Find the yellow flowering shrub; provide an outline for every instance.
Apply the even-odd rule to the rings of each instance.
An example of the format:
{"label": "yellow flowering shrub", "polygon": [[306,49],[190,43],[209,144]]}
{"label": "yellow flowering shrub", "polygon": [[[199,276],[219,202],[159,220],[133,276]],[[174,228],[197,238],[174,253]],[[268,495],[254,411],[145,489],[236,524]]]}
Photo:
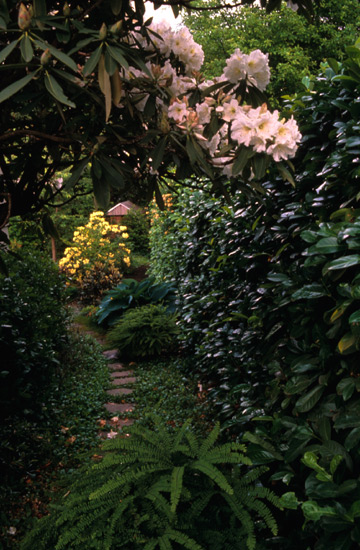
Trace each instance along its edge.
{"label": "yellow flowering shrub", "polygon": [[96,302],[106,290],[110,289],[120,282],[125,268],[130,266],[130,250],[126,244],[128,238],[127,227],[119,225],[112,225],[107,222],[102,211],[96,211],[91,214],[88,223],[84,226],[79,226],[73,233],[72,246],[65,249],[63,258],[59,262],[59,269],[79,288],[80,298],[86,303]]}

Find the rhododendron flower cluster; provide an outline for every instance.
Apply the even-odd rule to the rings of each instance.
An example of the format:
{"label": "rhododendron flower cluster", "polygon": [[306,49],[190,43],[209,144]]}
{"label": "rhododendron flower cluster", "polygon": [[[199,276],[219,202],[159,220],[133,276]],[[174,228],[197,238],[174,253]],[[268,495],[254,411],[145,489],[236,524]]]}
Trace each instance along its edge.
{"label": "rhododendron flower cluster", "polygon": [[[278,111],[271,112],[265,103],[254,107],[246,101],[254,89],[264,91],[270,80],[270,73],[267,55],[258,50],[245,55],[238,48],[226,62],[222,75],[211,81],[205,81],[199,71],[204,59],[202,48],[194,42],[190,32],[186,27],[174,32],[167,23],[163,22],[148,26],[150,41],[139,34],[133,36],[149,54],[150,58],[146,64],[147,72],[134,67],[123,69],[121,73],[123,83],[122,98],[129,97],[138,111],[143,112],[152,93],[145,90],[152,85],[156,86],[155,112],[159,127],[165,135],[171,132],[184,134],[198,144],[203,153],[196,148],[196,154],[205,154],[208,164],[228,177],[237,176],[243,170],[236,168],[234,162],[243,148],[250,148],[253,154],[267,154],[276,162],[289,159],[295,155],[301,136],[294,118],[289,120],[281,119]],[[159,54],[165,57],[166,61],[161,64]]]}

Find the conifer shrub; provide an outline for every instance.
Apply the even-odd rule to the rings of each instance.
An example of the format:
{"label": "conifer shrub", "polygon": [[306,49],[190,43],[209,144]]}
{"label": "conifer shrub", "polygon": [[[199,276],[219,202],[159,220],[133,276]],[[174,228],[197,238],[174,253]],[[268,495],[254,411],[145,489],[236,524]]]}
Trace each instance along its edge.
{"label": "conifer shrub", "polygon": [[134,550],[169,549],[209,550],[238,549],[255,550],[257,539],[264,540],[278,531],[270,506],[282,507],[283,502],[258,480],[267,467],[250,468],[251,461],[246,456],[246,446],[236,443],[221,444],[215,443],[219,433],[219,424],[205,437],[199,440],[194,434],[189,421],[170,433],[157,418],[153,429],[134,425],[129,428],[130,437],[124,435],[103,444],[103,458],[81,472],[66,494],[53,509],[51,515],[41,520],[24,541],[21,550],[57,550],[82,548],[110,550],[130,549]]}
{"label": "conifer shrub", "polygon": [[126,311],[121,318],[113,327],[109,332],[107,336],[107,344],[111,347],[117,348],[122,356],[129,358],[150,357],[159,356],[164,352],[168,353],[176,349],[176,340],[179,330],[177,323],[177,315],[168,313],[167,309],[163,305],[150,304]]}

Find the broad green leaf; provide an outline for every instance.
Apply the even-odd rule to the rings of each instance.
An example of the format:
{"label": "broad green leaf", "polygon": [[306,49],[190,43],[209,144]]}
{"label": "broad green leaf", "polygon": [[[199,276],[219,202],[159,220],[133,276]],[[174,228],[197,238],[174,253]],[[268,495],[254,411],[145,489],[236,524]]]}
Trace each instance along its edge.
{"label": "broad green leaf", "polygon": [[332,507],[328,506],[322,507],[318,505],[315,501],[305,501],[301,506],[304,515],[307,520],[313,521],[317,521],[324,516],[337,516],[337,511]]}
{"label": "broad green leaf", "polygon": [[322,297],[327,295],[325,290],[322,285],[317,283],[312,283],[314,284],[306,285],[292,294],[292,300],[307,299],[314,299]]}
{"label": "broad green leaf", "polygon": [[26,33],[24,33],[20,43],[20,48],[22,57],[26,63],[28,63],[32,60],[34,53],[33,49],[29,35]]}
{"label": "broad green leaf", "polygon": [[49,235],[53,238],[58,239],[60,238],[60,236],[52,218],[47,212],[43,217],[42,220],[42,225],[45,233]]}
{"label": "broad green leaf", "polygon": [[345,440],[344,445],[345,449],[349,452],[350,451],[356,446],[359,444],[360,440],[360,427],[354,427],[347,436]]}
{"label": "broad green leaf", "polygon": [[287,492],[282,495],[280,499],[280,504],[283,508],[288,509],[297,509],[300,503],[297,498],[294,492]]}
{"label": "broad green leaf", "polygon": [[330,420],[326,416],[322,416],[317,422],[319,434],[324,441],[330,440],[331,438],[331,425]]}
{"label": "broad green leaf", "polygon": [[348,319],[349,324],[351,324],[356,323],[356,324],[360,323],[360,310],[358,310],[356,311],[350,315],[349,320]]}
{"label": "broad green leaf", "polygon": [[330,318],[330,322],[332,323],[339,319],[345,312],[349,306],[352,302],[352,300],[350,301],[348,300],[335,309]]}
{"label": "broad green leaf", "polygon": [[340,258],[334,260],[330,262],[325,266],[323,271],[325,275],[328,271],[343,269],[345,269],[360,264],[360,255],[358,254],[353,254],[355,255],[344,256]]}
{"label": "broad green leaf", "polygon": [[339,383],[338,383],[336,388],[337,394],[342,396],[344,400],[345,401],[346,401],[351,398],[355,389],[355,379],[350,377],[342,379]]}
{"label": "broad green leaf", "polygon": [[255,177],[260,180],[264,177],[270,161],[270,157],[268,155],[262,154],[260,155],[255,155],[253,158],[252,163],[254,171]]}
{"label": "broad green leaf", "polygon": [[83,68],[83,75],[86,76],[91,74],[94,70],[98,64],[102,51],[102,45],[100,45],[91,55],[87,61],[86,62]]}
{"label": "broad green leaf", "polygon": [[2,63],[14,49],[17,45],[19,41],[19,39],[18,39],[16,40],[15,40],[9,44],[4,48],[0,51],[0,63]]}
{"label": "broad green leaf", "polygon": [[314,407],[321,397],[324,391],[324,386],[318,385],[313,388],[307,393],[303,396],[299,398],[295,405],[296,412],[307,412]]}
{"label": "broad green leaf", "polygon": [[73,108],[76,108],[76,104],[71,101],[66,97],[62,88],[54,77],[47,71],[45,74],[45,85],[50,94],[58,101],[61,103]]}
{"label": "broad green leaf", "polygon": [[102,171],[101,164],[98,159],[94,156],[92,158],[91,165],[92,163],[92,168],[97,179],[101,179],[102,175]]}
{"label": "broad green leaf", "polygon": [[117,106],[119,105],[121,98],[122,89],[122,85],[119,73],[119,71],[115,71],[113,75],[111,77],[111,84],[112,100],[114,105]]}
{"label": "broad green leaf", "polygon": [[311,253],[316,252],[322,254],[336,253],[343,250],[344,246],[339,244],[337,241],[337,237],[326,237],[321,239],[313,246],[309,248],[308,252]]}
{"label": "broad green leaf", "polygon": [[316,477],[321,481],[332,481],[332,475],[329,474],[323,467],[318,464],[318,457],[315,453],[311,452],[306,452],[301,460],[304,464],[315,471],[316,471]]}
{"label": "broad green leaf", "polygon": [[0,92],[0,103],[4,101],[14,95],[21,89],[25,86],[32,80],[34,76],[38,71],[38,70],[27,75],[21,79],[13,83],[4,89]]}
{"label": "broad green leaf", "polygon": [[347,332],[341,339],[338,344],[338,348],[341,354],[351,353],[352,352],[356,350],[356,345],[357,339],[355,335],[350,332]]}
{"label": "broad green leaf", "polygon": [[123,54],[122,50],[118,47],[107,45],[107,51],[109,52],[113,59],[114,59],[119,63],[120,67],[128,68],[130,66],[129,65]]}

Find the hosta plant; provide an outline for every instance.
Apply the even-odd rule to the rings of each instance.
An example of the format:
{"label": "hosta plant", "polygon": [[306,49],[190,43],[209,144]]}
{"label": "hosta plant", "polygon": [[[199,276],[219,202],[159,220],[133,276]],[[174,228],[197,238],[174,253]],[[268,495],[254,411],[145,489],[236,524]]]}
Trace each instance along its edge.
{"label": "hosta plant", "polygon": [[119,437],[106,442],[103,447],[103,459],[84,470],[49,517],[44,518],[26,538],[21,550],[99,549],[110,550],[130,549],[134,550],[177,549],[185,548],[191,550],[255,549],[257,532],[264,540],[269,530],[276,535],[277,527],[269,504],[280,507],[282,503],[270,490],[262,486],[258,479],[266,467],[250,469],[250,460],[245,456],[246,446],[234,442],[220,445],[216,442],[220,429],[218,424],[202,441],[197,439],[188,420],[182,427],[170,432],[162,425],[160,420],[156,419],[154,429],[133,426],[129,429],[130,437]]}
{"label": "hosta plant", "polygon": [[133,279],[123,279],[121,283],[107,293],[99,305],[96,315],[99,325],[112,326],[119,320],[123,313],[129,309],[153,303],[160,303],[166,306],[168,311],[172,313],[175,311],[175,287],[170,283],[156,283],[154,278],[147,278],[139,282]]}

